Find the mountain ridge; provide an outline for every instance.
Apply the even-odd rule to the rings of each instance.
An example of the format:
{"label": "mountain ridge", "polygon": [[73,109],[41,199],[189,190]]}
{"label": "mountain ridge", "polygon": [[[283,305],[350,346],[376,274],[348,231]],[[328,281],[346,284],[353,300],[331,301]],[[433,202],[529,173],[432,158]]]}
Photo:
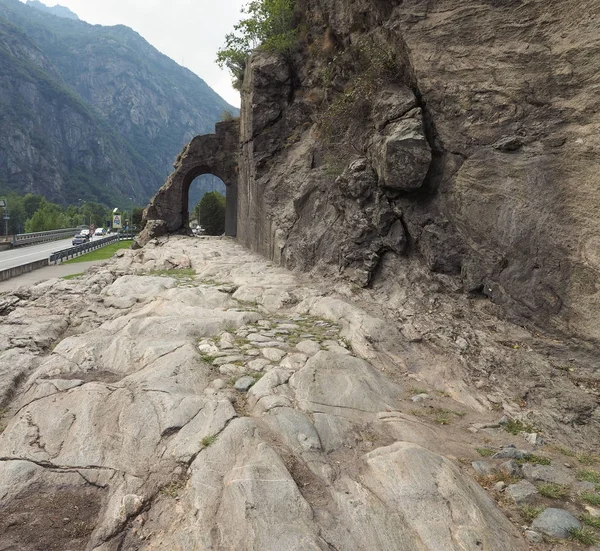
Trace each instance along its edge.
{"label": "mountain ridge", "polygon": [[[125,26],[104,27],[77,20],[56,17],[15,0],[0,0],[0,45],[5,60],[0,90],[5,98],[0,103],[0,116],[7,135],[0,138],[4,154],[0,155],[0,188],[39,193],[58,203],[68,203],[73,197],[108,202],[117,198],[122,202],[143,204],[164,182],[179,151],[195,135],[211,132],[224,111],[237,112],[199,77],[155,49],[135,31]],[[58,132],[64,125],[59,118],[70,119],[73,111],[77,113],[78,145],[68,138],[69,126]]]}
{"label": "mountain ridge", "polygon": [[26,5],[30,6],[44,12],[48,13],[61,17],[69,19],[79,20],[78,16],[68,8],[64,6],[58,4],[52,7],[48,6],[37,0],[27,0]]}

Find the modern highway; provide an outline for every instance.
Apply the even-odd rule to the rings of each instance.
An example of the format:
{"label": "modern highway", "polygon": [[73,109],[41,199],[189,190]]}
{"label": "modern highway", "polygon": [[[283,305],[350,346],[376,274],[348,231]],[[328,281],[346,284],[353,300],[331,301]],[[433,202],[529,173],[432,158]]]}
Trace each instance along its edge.
{"label": "modern highway", "polygon": [[0,251],[0,271],[46,258],[48,258],[52,252],[71,247],[72,245],[72,237],[69,238],[45,243],[37,245],[32,245],[20,247],[4,251]]}

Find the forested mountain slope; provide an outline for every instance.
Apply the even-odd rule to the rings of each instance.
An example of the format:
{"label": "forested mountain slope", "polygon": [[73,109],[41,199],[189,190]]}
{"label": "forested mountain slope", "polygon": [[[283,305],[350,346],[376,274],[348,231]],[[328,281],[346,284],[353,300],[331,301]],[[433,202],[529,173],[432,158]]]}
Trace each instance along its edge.
{"label": "forested mountain slope", "polygon": [[135,32],[125,26],[103,27],[52,15],[13,0],[0,0],[0,121],[3,130],[0,136],[0,189],[11,189],[40,193],[55,201],[66,202],[81,198],[110,202],[118,201],[143,202],[161,185],[181,147],[194,135],[209,132],[225,110],[235,111],[197,76],[160,53]]}

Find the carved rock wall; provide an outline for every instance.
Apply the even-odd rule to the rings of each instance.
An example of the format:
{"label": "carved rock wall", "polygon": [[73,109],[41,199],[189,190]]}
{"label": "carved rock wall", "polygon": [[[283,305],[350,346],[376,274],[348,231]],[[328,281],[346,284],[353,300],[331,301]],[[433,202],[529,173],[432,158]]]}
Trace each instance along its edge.
{"label": "carved rock wall", "polygon": [[[452,276],[444,282],[465,292],[487,295],[510,314],[568,335],[597,340],[600,336],[597,324],[600,231],[598,173],[600,98],[594,91],[599,85],[600,43],[595,18],[597,1],[574,0],[542,2],[470,0],[463,2],[413,0],[397,1],[301,0],[298,5],[304,49],[291,63],[268,55],[252,59],[243,94],[240,219],[243,243],[291,268],[316,269],[334,275],[341,273],[359,283],[388,288],[393,282],[379,271],[384,259],[397,275],[409,269],[406,257],[420,258],[433,272]],[[325,155],[319,121],[328,106],[361,75],[330,73],[339,58],[366,42],[394,56],[401,73],[393,85],[373,92],[363,126],[356,131],[356,147],[332,160]],[[335,163],[346,168],[332,170]]]}

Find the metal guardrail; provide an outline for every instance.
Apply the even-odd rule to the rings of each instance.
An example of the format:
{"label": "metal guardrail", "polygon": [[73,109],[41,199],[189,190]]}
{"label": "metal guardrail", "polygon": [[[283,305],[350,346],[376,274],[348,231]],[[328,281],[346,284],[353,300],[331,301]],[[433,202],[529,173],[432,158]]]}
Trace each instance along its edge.
{"label": "metal guardrail", "polygon": [[72,236],[78,232],[78,228],[68,228],[64,229],[48,231],[13,235],[12,244],[13,247],[36,243],[40,243],[55,240],[61,239],[65,237]]}
{"label": "metal guardrail", "polygon": [[116,234],[111,234],[101,239],[99,239],[57,251],[52,253],[49,258],[49,262],[53,262],[56,264],[60,261],[66,260],[105,246],[109,244],[123,240],[130,240],[134,238],[136,234],[132,232],[123,232]]}

